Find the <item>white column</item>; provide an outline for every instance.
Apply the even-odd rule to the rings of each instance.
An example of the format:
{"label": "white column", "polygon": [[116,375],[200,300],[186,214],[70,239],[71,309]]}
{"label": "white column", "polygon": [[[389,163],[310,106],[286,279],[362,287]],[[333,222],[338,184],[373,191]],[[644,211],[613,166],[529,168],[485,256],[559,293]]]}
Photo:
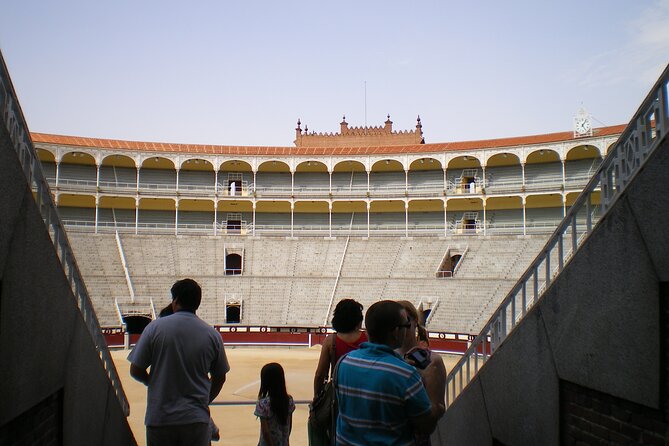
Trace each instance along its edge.
{"label": "white column", "polygon": [[99,211],[99,197],[96,192],[95,203],[95,224],[94,228],[96,229],[94,231],[97,235],[98,231]]}
{"label": "white column", "polygon": [[55,187],[58,188],[59,184],[59,170],[60,163],[58,159],[56,162],[56,172]]}
{"label": "white column", "polygon": [[408,192],[408,169],[405,169],[405,192]]}
{"label": "white column", "polygon": [[332,173],[333,172],[329,171],[329,194],[332,195]]}
{"label": "white column", "polygon": [[565,166],[566,161],[565,160],[561,160],[562,168],[562,174],[563,190],[567,189],[566,188],[566,164]]}
{"label": "white column", "polygon": [[409,238],[408,237],[408,210],[409,206],[408,202],[409,201],[405,202],[405,237]]}
{"label": "white column", "polygon": [[214,236],[218,235],[217,234],[217,205],[218,203],[216,199],[214,202]]}
{"label": "white column", "polygon": [[482,168],[482,182],[481,184],[482,192],[483,194],[483,189],[485,189],[486,183],[486,165],[483,165]]}
{"label": "white column", "polygon": [[257,173],[254,169],[253,174],[253,184],[254,196],[257,189]]}
{"label": "white column", "polygon": [[137,167],[136,184],[136,192],[139,192],[140,180],[140,166]]}
{"label": "white column", "polygon": [[522,198],[522,202],[523,220],[523,235],[525,235],[527,234],[526,229],[526,198],[524,195]]}
{"label": "white column", "polygon": [[[215,182],[214,189],[216,195],[218,192],[218,169],[216,169],[215,172]],[[242,186],[240,183],[240,193],[241,195]]]}
{"label": "white column", "polygon": [[100,173],[101,166],[100,165],[96,165],[96,189],[99,189]]}
{"label": "white column", "polygon": [[332,202],[329,202],[329,236],[331,239],[332,235]]}
{"label": "white column", "polygon": [[290,233],[290,237],[292,238],[294,234],[294,202],[291,202],[291,220]]}
{"label": "white column", "polygon": [[[294,196],[294,174],[295,174],[292,170],[291,172],[291,196]],[[291,229],[291,238],[292,236],[292,228]],[[292,227],[292,223],[291,222],[291,227]]]}
{"label": "white column", "polygon": [[444,200],[444,226],[445,224],[444,231],[444,236],[447,237],[448,235],[448,228],[447,209],[447,200]]}
{"label": "white column", "polygon": [[524,189],[525,185],[525,163],[521,163],[521,167],[522,181],[522,186]]}
{"label": "white column", "polygon": [[137,236],[138,232],[139,212],[139,204],[140,200],[137,196],[136,198],[136,207],[135,212],[135,233]]}
{"label": "white column", "polygon": [[179,189],[179,174],[180,170],[178,167],[176,170],[176,191],[180,190]]}
{"label": "white column", "polygon": [[443,187],[444,191],[447,191],[447,170],[445,167],[443,170]]}
{"label": "white column", "polygon": [[367,173],[367,191],[369,194],[370,188],[370,171],[366,171]]}
{"label": "white column", "polygon": [[[252,235],[255,236],[256,218],[256,204],[255,199],[252,204],[253,212],[252,221],[253,225],[252,230]],[[254,175],[255,177],[255,172]],[[254,184],[255,186],[255,181]]]}
{"label": "white column", "polygon": [[487,224],[486,205],[486,201],[488,201],[484,199],[483,201],[482,199],[483,207],[483,231],[484,237],[487,233]]}
{"label": "white column", "polygon": [[175,202],[175,235],[178,235],[178,215],[179,203],[179,199],[176,199]]}
{"label": "white column", "polygon": [[567,199],[566,194],[564,191],[562,195],[563,207],[563,219],[566,215],[566,203]]}
{"label": "white column", "polygon": [[371,203],[367,201],[367,238],[371,237],[370,236],[370,209]]}

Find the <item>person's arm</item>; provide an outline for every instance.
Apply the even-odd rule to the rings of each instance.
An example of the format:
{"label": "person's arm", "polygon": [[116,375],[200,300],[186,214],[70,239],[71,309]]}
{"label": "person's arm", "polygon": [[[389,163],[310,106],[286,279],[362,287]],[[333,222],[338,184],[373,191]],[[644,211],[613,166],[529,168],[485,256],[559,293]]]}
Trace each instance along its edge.
{"label": "person's arm", "polygon": [[131,363],[130,368],[130,373],[131,377],[147,386],[149,382],[150,376],[146,369],[142,369],[142,368],[136,365]]}
{"label": "person's arm", "polygon": [[211,379],[211,384],[209,398],[210,403],[217,397],[220,392],[226,380],[226,372],[221,375],[212,375],[210,381]]}
{"label": "person's arm", "polygon": [[330,357],[332,348],[332,344],[336,335],[332,334],[327,337],[326,338],[322,346],[318,364],[314,378],[314,398],[323,388],[325,383],[328,378],[331,361]]}
{"label": "person's arm", "polygon": [[273,439],[271,438],[270,431],[269,422],[268,418],[260,418],[261,426],[261,434],[263,438],[266,445],[269,446],[273,446]]}
{"label": "person's arm", "polygon": [[431,403],[431,410],[423,415],[416,417],[411,417],[411,422],[416,432],[425,435],[430,435],[434,430],[438,421],[445,412],[445,406],[444,402],[446,379],[446,372],[443,360],[439,355],[433,355],[432,361],[422,374],[422,380],[424,384],[427,395]]}

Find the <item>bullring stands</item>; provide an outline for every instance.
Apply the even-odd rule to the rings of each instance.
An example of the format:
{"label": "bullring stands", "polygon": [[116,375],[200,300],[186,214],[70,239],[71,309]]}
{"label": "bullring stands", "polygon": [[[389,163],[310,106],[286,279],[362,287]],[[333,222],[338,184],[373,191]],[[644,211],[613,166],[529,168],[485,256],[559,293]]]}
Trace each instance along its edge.
{"label": "bullring stands", "polygon": [[[348,297],[357,299],[367,307],[379,299],[409,299],[433,310],[428,325],[431,330],[464,333],[475,333],[489,316],[488,312],[509,289],[514,280],[533,258],[545,241],[545,236],[453,237],[446,238],[426,237],[407,239],[392,237],[327,239],[315,237],[288,239],[276,237],[218,237],[120,234],[121,252],[113,234],[93,234],[72,232],[70,237],[79,263],[93,297],[98,315],[103,326],[120,326],[118,303],[122,312],[128,312],[132,301],[147,314],[160,308],[169,302],[169,288],[177,278],[191,277],[202,283],[205,299],[199,314],[211,324],[222,325],[227,321],[227,304],[241,304],[240,324],[249,325],[316,327],[328,324],[331,303]],[[437,273],[445,255],[454,248],[465,253],[454,277],[438,277]],[[231,274],[230,255],[242,257],[241,274]],[[131,285],[126,282],[121,255],[125,256]],[[130,296],[130,288],[134,289],[134,300]]]}

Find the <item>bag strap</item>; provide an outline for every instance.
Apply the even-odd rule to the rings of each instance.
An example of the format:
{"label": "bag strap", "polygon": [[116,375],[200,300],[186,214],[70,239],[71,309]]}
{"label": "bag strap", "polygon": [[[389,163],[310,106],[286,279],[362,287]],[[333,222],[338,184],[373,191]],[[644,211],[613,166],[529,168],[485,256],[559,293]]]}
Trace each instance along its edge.
{"label": "bag strap", "polygon": [[329,376],[331,380],[333,376],[336,363],[335,361],[336,353],[336,333],[332,333],[331,336],[330,354],[329,357],[330,359]]}

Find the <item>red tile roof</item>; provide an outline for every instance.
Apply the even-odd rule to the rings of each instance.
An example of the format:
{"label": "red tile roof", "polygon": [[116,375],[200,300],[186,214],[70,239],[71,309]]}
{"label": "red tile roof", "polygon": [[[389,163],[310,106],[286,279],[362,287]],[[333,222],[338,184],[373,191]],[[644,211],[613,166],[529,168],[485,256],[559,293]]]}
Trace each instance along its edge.
{"label": "red tile roof", "polygon": [[[112,149],[135,151],[235,155],[285,156],[297,155],[302,156],[332,156],[420,153],[459,151],[481,149],[499,148],[526,145],[547,144],[574,140],[573,132],[560,132],[547,134],[474,141],[452,142],[399,146],[353,147],[334,147],[308,148],[286,147],[238,146],[183,144],[118,140],[37,133],[31,133],[33,142],[92,148]],[[619,135],[627,125],[619,125],[593,129],[593,137]]]}

